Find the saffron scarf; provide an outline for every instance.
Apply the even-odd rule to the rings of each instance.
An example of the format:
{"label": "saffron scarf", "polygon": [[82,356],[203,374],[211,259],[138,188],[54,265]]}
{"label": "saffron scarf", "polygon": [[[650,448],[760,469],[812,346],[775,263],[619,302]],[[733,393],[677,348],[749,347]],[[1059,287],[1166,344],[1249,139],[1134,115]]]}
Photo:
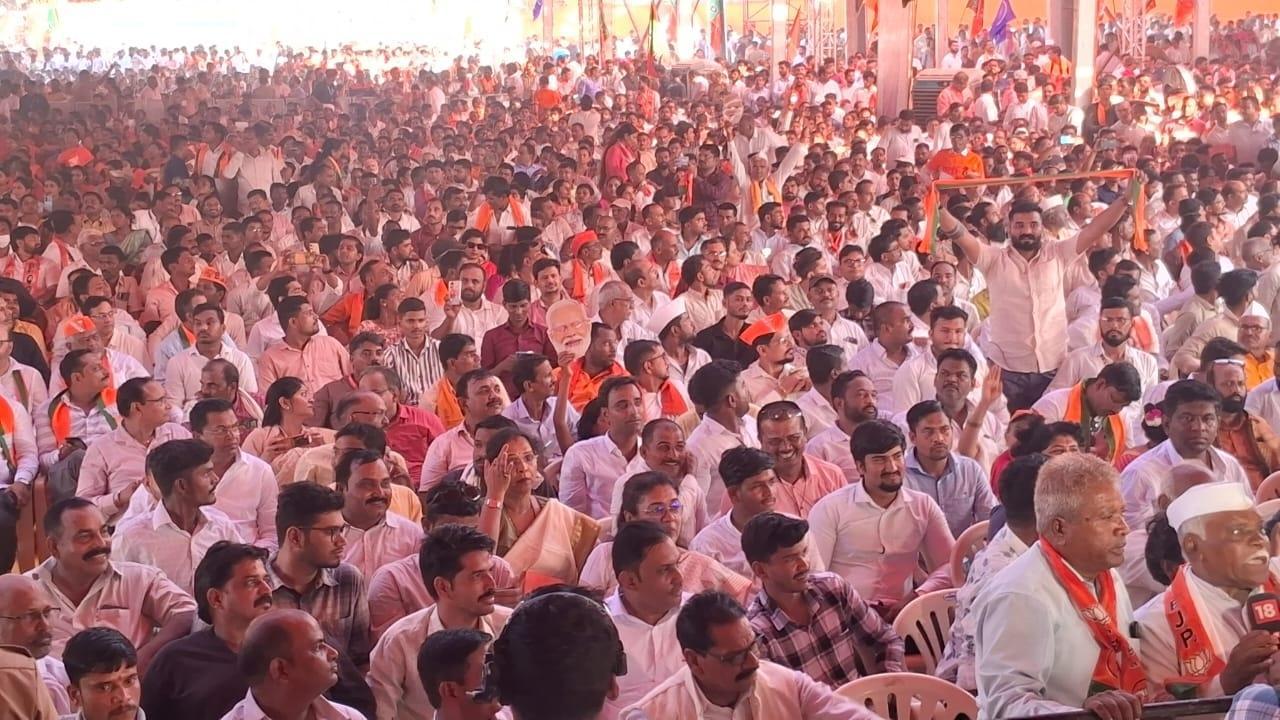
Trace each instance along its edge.
{"label": "saffron scarf", "polygon": [[[1085,406],[1083,394],[1085,381],[1077,384],[1069,391],[1067,406],[1064,413],[1064,420],[1081,425],[1082,430],[1087,430],[1083,421],[1085,417]],[[1108,460],[1114,462],[1120,453],[1126,448],[1124,423],[1119,414],[1115,413],[1107,416],[1109,428],[1109,442],[1111,454]]]}
{"label": "saffron scarf", "polygon": [[16,459],[14,447],[9,439],[14,438],[16,428],[13,410],[8,401],[0,396],[0,453],[2,453],[10,471],[11,477],[16,469]]}
{"label": "saffron scarf", "polygon": [[[580,260],[574,259],[572,263],[572,290],[570,294],[573,299],[584,302],[587,294],[586,281],[587,269]],[[607,280],[607,272],[598,262],[592,264],[589,271],[594,285],[598,286]]]}
{"label": "saffron scarf", "polygon": [[767,192],[772,202],[782,203],[782,196],[776,183],[772,177],[768,177],[763,181],[759,181],[751,180],[748,184],[750,204],[753,218],[758,213],[759,208],[764,204],[764,193]]}
{"label": "saffron scarf", "polygon": [[669,379],[659,388],[659,397],[663,416],[673,419],[685,415],[689,409],[687,404],[682,395],[674,384]]}
{"label": "saffron scarf", "polygon": [[464,414],[455,392],[454,386],[446,377],[442,377],[437,384],[437,394],[435,412],[446,429],[452,429],[463,421]]}
{"label": "saffron scarf", "polygon": [[[67,391],[63,390],[51,401],[48,409],[50,426],[58,446],[62,446],[71,435],[71,421],[70,408],[65,399]],[[110,385],[96,397],[96,410],[101,413],[109,427],[114,430],[117,426],[117,422],[108,410],[108,403],[115,404],[115,389]]]}
{"label": "saffron scarf", "polygon": [[[478,207],[475,227],[487,234],[494,217],[494,211],[489,202],[485,201]],[[517,196],[511,195],[508,202],[508,208],[511,212],[513,221],[516,226],[524,226],[528,225]]]}
{"label": "saffron scarf", "polygon": [[1088,696],[1112,690],[1125,691],[1145,700],[1147,693],[1146,676],[1138,656],[1123,633],[1117,627],[1117,596],[1114,579],[1110,571],[1099,574],[1097,582],[1099,592],[1096,598],[1085,583],[1054,548],[1041,538],[1038,546],[1055,578],[1066,593],[1072,605],[1089,628],[1091,635],[1100,649],[1087,693]]}
{"label": "saffron scarf", "polygon": [[[1187,565],[1183,565],[1177,571],[1164,599],[1164,612],[1174,640],[1174,648],[1179,676],[1166,681],[1166,689],[1178,699],[1191,699],[1196,697],[1197,689],[1217,677],[1226,666],[1226,661],[1213,645],[1203,620],[1200,616],[1189,586]],[[1266,592],[1275,593],[1280,591],[1280,585],[1270,573],[1263,587]]]}

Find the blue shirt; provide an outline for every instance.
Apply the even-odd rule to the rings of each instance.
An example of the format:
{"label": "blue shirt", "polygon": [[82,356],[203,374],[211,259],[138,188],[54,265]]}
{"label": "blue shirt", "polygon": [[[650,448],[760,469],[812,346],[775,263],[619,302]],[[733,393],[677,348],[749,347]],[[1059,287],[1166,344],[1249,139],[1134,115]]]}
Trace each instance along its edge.
{"label": "blue shirt", "polygon": [[941,476],[936,478],[922,468],[917,457],[918,449],[913,447],[906,453],[905,460],[906,474],[905,487],[930,495],[942,509],[953,537],[957,537],[972,524],[989,518],[992,508],[996,503],[986,473],[977,462],[970,458],[951,452]]}

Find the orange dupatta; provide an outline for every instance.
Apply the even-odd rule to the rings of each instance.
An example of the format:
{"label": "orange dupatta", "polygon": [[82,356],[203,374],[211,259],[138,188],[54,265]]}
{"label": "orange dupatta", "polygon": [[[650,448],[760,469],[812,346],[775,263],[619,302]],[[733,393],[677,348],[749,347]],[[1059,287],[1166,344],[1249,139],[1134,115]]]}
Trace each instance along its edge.
{"label": "orange dupatta", "polygon": [[447,377],[442,377],[437,383],[437,394],[435,412],[446,429],[451,429],[462,423],[464,414],[457,397],[453,384],[449,382]]}
{"label": "orange dupatta", "polygon": [[14,438],[16,429],[14,414],[11,406],[6,399],[0,396],[0,453],[2,453],[12,475],[16,468],[16,458],[15,449],[10,439]]}
{"label": "orange dupatta", "polygon": [[764,181],[759,182],[752,180],[748,183],[749,189],[749,200],[751,204],[751,212],[754,217],[765,201],[763,196],[766,191],[772,199],[771,201],[781,204],[782,200],[782,196],[776,183],[772,177],[767,177]]}
{"label": "orange dupatta", "polygon": [[1053,547],[1042,538],[1037,544],[1055,578],[1066,593],[1072,605],[1089,628],[1091,635],[1099,647],[1099,654],[1087,693],[1090,696],[1110,690],[1125,691],[1145,700],[1147,693],[1147,679],[1139,658],[1126,637],[1117,626],[1117,596],[1114,579],[1108,570],[1097,577],[1098,595],[1096,599],[1088,586]]}
{"label": "orange dupatta", "polygon": [[689,411],[688,405],[679,391],[669,379],[659,388],[659,395],[662,415],[673,419],[684,415]]}
{"label": "orange dupatta", "polygon": [[[570,296],[574,299],[584,303],[587,294],[586,285],[586,270],[582,262],[575,258],[572,262],[572,286]],[[598,263],[593,263],[590,269],[593,282],[597,287],[607,279],[607,271]]]}
{"label": "orange dupatta", "polygon": [[[485,233],[488,232],[494,217],[493,209],[489,202],[485,201],[479,207],[477,211],[476,228]],[[511,194],[509,198],[508,207],[511,211],[513,220],[516,226],[527,226],[527,222],[517,196]]]}
{"label": "orange dupatta", "polygon": [[[1064,420],[1082,425],[1084,409],[1083,394],[1084,382],[1076,384],[1069,393],[1067,406],[1064,415]],[[1112,445],[1110,461],[1114,462],[1120,454],[1126,448],[1124,423],[1118,413],[1106,416],[1109,424]]]}

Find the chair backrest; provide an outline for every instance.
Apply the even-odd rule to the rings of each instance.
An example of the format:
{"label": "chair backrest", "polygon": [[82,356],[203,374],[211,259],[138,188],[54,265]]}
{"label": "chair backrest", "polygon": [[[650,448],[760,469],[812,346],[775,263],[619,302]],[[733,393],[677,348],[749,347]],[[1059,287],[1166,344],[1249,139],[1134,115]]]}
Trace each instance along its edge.
{"label": "chair backrest", "polygon": [[977,553],[987,544],[987,538],[990,521],[982,521],[972,525],[963,532],[957,540],[953,548],[950,560],[950,572],[954,588],[959,588],[965,583],[969,567]]}
{"label": "chair backrest", "polygon": [[1278,512],[1280,512],[1280,498],[1276,498],[1257,503],[1256,509],[1265,522],[1275,515]]}
{"label": "chair backrest", "polygon": [[914,673],[886,673],[857,679],[837,689],[835,693],[856,703],[882,718],[895,718],[899,720],[976,720],[978,711],[976,698],[954,684],[933,676]]}
{"label": "chair backrest", "polygon": [[917,597],[903,608],[894,623],[894,631],[903,638],[911,638],[918,649],[924,662],[926,673],[932,674],[943,654],[955,612],[955,590],[940,590]]}
{"label": "chair backrest", "polygon": [[1280,499],[1280,472],[1275,472],[1265,478],[1255,491],[1255,498],[1256,502],[1261,503],[1269,500]]}

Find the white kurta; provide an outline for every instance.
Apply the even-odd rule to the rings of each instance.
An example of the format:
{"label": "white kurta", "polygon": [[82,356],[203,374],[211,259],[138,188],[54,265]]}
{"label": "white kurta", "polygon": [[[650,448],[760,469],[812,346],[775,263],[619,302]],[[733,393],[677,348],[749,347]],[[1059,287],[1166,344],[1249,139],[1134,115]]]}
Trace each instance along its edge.
{"label": "white kurta", "polygon": [[[975,601],[976,625],[976,666],[979,697],[979,720],[1032,715],[1079,709],[1084,703],[1100,651],[1087,625],[1050,569],[1038,543],[998,574]],[[1133,622],[1133,611],[1118,573],[1111,571],[1117,594],[1117,627],[1125,635]],[[1141,652],[1137,640],[1129,639],[1135,651]]]}

